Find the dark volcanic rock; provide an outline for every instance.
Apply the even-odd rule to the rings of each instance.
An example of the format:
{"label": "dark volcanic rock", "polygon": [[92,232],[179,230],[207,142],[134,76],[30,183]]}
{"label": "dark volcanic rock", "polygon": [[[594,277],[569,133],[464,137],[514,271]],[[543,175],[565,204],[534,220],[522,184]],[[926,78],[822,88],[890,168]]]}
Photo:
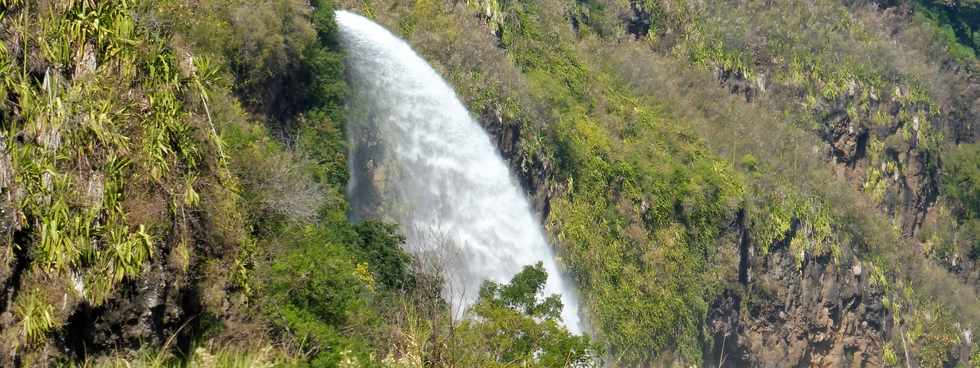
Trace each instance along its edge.
{"label": "dark volcanic rock", "polygon": [[534,209],[543,220],[549,215],[549,202],[552,197],[561,190],[561,186],[554,179],[554,168],[551,162],[543,160],[539,157],[529,157],[523,154],[520,143],[522,138],[522,123],[504,119],[499,108],[491,105],[480,114],[479,122],[491,137],[491,139],[527,194]]}
{"label": "dark volcanic rock", "polygon": [[[845,250],[838,264],[829,255],[804,259],[800,270],[788,246],[791,238],[787,238],[772,247],[768,255],[759,255],[743,224],[744,212],[737,221],[740,256],[738,281],[713,302],[705,324],[711,335],[705,353],[705,366],[746,367],[849,366],[882,367],[882,345],[887,326],[888,315],[881,302],[882,292],[869,284],[869,274],[855,257]],[[555,184],[553,168],[545,162],[523,156],[520,150],[521,125],[505,121],[496,110],[489,108],[480,115],[482,124],[533,200],[534,207],[547,217],[548,202],[561,188]]]}
{"label": "dark volcanic rock", "polygon": [[741,367],[745,366],[764,367],[844,366],[855,367],[882,367],[882,344],[887,331],[888,314],[882,304],[882,290],[870,285],[869,272],[854,258],[835,263],[829,255],[805,259],[798,270],[795,258],[787,246],[775,246],[767,256],[754,256],[749,260],[752,282],[727,290],[713,302],[706,323],[713,336],[713,345],[706,348],[706,360],[709,366]]}

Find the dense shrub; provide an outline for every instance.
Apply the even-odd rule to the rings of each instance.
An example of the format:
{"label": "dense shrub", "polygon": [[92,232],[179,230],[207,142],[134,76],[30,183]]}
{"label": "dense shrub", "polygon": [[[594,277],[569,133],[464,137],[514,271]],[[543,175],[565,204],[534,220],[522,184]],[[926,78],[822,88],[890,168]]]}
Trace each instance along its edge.
{"label": "dense shrub", "polygon": [[964,236],[973,240],[972,253],[973,258],[980,257],[980,144],[962,144],[951,151],[943,158],[945,163],[942,179],[943,191],[953,204],[955,215],[965,232]]}
{"label": "dense shrub", "polygon": [[471,308],[474,319],[463,321],[456,333],[460,334],[461,345],[457,347],[468,351],[462,364],[485,367],[510,366],[535,367],[579,367],[596,366],[598,355],[595,347],[591,345],[587,337],[570,335],[559,323],[562,305],[558,295],[552,295],[542,298],[542,292],[547,276],[540,262],[533,266],[527,266],[507,284],[503,285],[488,281],[481,286],[478,303]]}
{"label": "dense shrub", "polygon": [[973,59],[980,53],[980,2],[972,0],[953,2],[934,0],[883,0],[881,4],[888,7],[901,6],[912,7],[924,21],[930,23],[942,36],[950,48],[949,52],[956,57]]}
{"label": "dense shrub", "polygon": [[945,163],[942,182],[945,194],[956,203],[957,215],[964,219],[975,219],[980,217],[980,144],[963,144],[950,151],[944,158]]}

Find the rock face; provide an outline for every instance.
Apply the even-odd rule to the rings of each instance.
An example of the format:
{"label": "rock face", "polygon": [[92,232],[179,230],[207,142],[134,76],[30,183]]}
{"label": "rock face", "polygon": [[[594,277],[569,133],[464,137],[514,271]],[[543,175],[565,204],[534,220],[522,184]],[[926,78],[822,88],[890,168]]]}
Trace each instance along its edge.
{"label": "rock face", "polygon": [[[737,279],[712,303],[705,325],[711,335],[704,355],[706,366],[745,367],[849,366],[862,367],[878,367],[883,365],[881,351],[889,317],[881,302],[883,293],[870,285],[869,273],[847,251],[838,264],[829,255],[805,259],[800,270],[788,246],[792,235],[772,246],[768,255],[761,255],[749,236],[741,213],[734,229],[738,232],[740,261]],[[501,153],[508,161],[538,210],[546,217],[548,213],[548,201],[562,189],[554,183],[552,169],[547,163],[523,157],[520,148],[520,124],[505,121],[495,110],[489,109],[481,114],[481,123],[490,134]]]}
{"label": "rock face", "polygon": [[845,111],[834,111],[828,119],[827,129],[823,137],[832,149],[832,156],[836,161],[852,167],[859,160],[863,158],[867,149],[868,133],[867,129],[856,127],[847,116]]}
{"label": "rock face", "polygon": [[[37,242],[31,238],[30,228],[37,225],[28,221],[16,204],[26,193],[15,180],[15,168],[12,164],[10,152],[16,144],[25,144],[19,138],[10,141],[0,138],[0,234],[6,245],[0,247],[0,339],[10,343],[0,344],[0,367],[47,365],[64,357],[78,358],[109,349],[126,348],[136,350],[146,345],[159,345],[172,336],[191,314],[199,310],[188,296],[195,292],[193,283],[189,282],[191,270],[175,267],[166,256],[172,251],[170,243],[160,242],[155,251],[159,255],[146,262],[139,276],[121,281],[101,306],[93,306],[93,301],[81,296],[88,294],[85,274],[66,272],[51,272],[30,263]],[[27,350],[28,344],[18,343],[24,336],[23,306],[17,304],[20,297],[36,292],[50,307],[50,315],[57,323],[48,334],[50,338],[44,341],[32,342],[42,347],[36,353]],[[104,188],[104,176],[100,171],[73,173],[82,185],[78,197],[78,204],[92,207],[101,205]]]}
{"label": "rock face", "polygon": [[[27,263],[24,255],[15,251],[12,246],[2,246],[0,250],[0,332],[11,327],[14,323],[11,311],[14,294],[19,285]],[[13,170],[6,139],[0,138],[0,237],[8,241],[14,237],[16,231],[19,227],[16,214],[16,207],[13,202],[15,191],[13,180]],[[0,347],[0,365],[4,365],[7,361],[2,347]]]}
{"label": "rock face", "polygon": [[882,343],[887,331],[888,315],[882,304],[882,292],[869,284],[869,273],[862,269],[861,263],[857,261],[835,264],[829,255],[806,260],[798,271],[795,260],[785,241],[772,249],[768,256],[752,256],[747,262],[749,276],[741,279],[742,285],[725,291],[711,306],[706,324],[713,337],[713,345],[706,348],[705,358],[709,366],[742,367],[799,367],[803,366],[846,367],[882,367]]}
{"label": "rock face", "polygon": [[[903,234],[911,238],[919,229],[938,197],[939,177],[938,158],[935,152],[922,147],[919,137],[920,131],[927,128],[917,118],[910,122],[901,122],[877,126],[869,122],[866,116],[856,118],[848,115],[847,110],[861,103],[858,97],[860,91],[853,91],[829,104],[817,109],[816,114],[821,117],[818,133],[828,148],[828,157],[831,162],[840,166],[851,182],[858,186],[871,184],[869,172],[876,169],[884,190],[879,199],[883,210],[900,221]],[[901,141],[885,148],[876,155],[869,155],[871,141],[883,142]],[[899,111],[901,103],[872,100],[870,106],[886,106],[885,110]],[[903,134],[908,134],[908,139],[900,138]],[[885,163],[892,165],[885,169]]]}
{"label": "rock face", "polygon": [[57,338],[61,350],[68,354],[82,357],[92,352],[122,348],[137,350],[144,346],[159,346],[172,336],[176,335],[181,324],[190,314],[199,312],[199,307],[186,303],[196,299],[186,297],[193,294],[192,289],[182,285],[186,275],[175,270],[167,270],[165,265],[155,262],[147,266],[141,278],[126,285],[118,292],[119,296],[108,301],[105,305],[94,307],[86,303],[79,304],[67,320],[61,334]]}
{"label": "rock face", "polygon": [[554,180],[554,172],[552,164],[537,157],[528,157],[521,152],[522,126],[521,122],[508,121],[504,119],[499,108],[491,105],[482,111],[479,117],[479,122],[490,136],[501,155],[505,159],[527,195],[535,210],[542,219],[547,218],[550,210],[549,202],[561,189],[561,185]]}

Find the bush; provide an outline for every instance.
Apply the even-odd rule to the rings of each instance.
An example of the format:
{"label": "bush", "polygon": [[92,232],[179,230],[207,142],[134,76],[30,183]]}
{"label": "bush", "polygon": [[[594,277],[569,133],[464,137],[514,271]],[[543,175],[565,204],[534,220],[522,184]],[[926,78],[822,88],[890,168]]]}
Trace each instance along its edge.
{"label": "bush", "polygon": [[953,149],[943,156],[944,168],[942,175],[942,191],[955,205],[957,216],[964,221],[980,218],[980,142],[971,144],[963,144]]}
{"label": "bush", "polygon": [[317,352],[311,357],[314,367],[329,363],[337,365],[345,351],[352,350],[366,359],[367,353],[364,340],[351,335],[348,331],[364,334],[381,320],[372,306],[376,284],[374,276],[356,256],[346,247],[333,241],[337,237],[336,231],[328,227],[305,226],[286,229],[277,241],[282,248],[267,271],[261,274],[265,280],[262,290],[264,302],[272,321],[291,337],[302,344],[304,350]]}
{"label": "bush", "polygon": [[962,233],[961,237],[973,243],[971,255],[975,259],[980,257],[980,142],[971,144],[963,144],[952,150],[943,157],[944,169],[942,176],[942,193],[952,203],[955,215]]}
{"label": "bush", "polygon": [[599,354],[586,336],[573,336],[559,324],[562,305],[557,294],[542,298],[541,293],[548,276],[540,262],[533,266],[525,266],[521,272],[514,276],[509,284],[503,285],[487,280],[480,289],[479,300],[471,309],[474,319],[464,321],[457,331],[464,357],[461,363],[465,365],[486,367],[501,366],[501,362],[507,362],[507,366],[514,365],[533,367],[576,367],[597,366]]}

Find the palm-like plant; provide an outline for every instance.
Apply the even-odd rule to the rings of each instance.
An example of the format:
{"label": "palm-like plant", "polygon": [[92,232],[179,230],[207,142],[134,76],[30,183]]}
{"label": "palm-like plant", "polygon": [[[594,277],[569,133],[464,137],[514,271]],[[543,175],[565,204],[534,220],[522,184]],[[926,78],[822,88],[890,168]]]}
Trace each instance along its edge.
{"label": "palm-like plant", "polygon": [[47,332],[54,328],[57,324],[54,317],[54,308],[43,300],[40,291],[36,289],[33,289],[19,298],[15,307],[15,312],[21,320],[22,330],[22,335],[28,343],[34,343],[39,341],[46,336]]}

